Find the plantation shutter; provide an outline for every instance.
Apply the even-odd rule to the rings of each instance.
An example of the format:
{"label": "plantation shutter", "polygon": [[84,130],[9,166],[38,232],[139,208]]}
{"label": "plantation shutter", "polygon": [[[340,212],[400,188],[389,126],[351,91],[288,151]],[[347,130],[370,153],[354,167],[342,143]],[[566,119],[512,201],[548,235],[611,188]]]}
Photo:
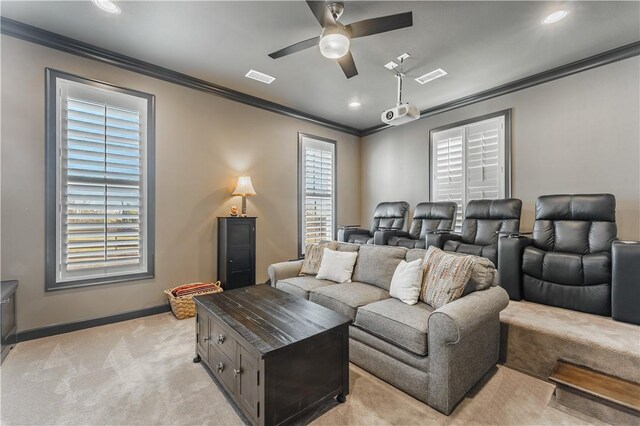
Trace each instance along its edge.
{"label": "plantation shutter", "polygon": [[467,184],[466,190],[467,196],[466,200],[504,198],[503,156],[500,147],[504,145],[503,140],[503,132],[501,132],[502,120],[494,119],[467,126],[467,148],[466,152],[467,172],[466,180]]}
{"label": "plantation shutter", "polygon": [[58,256],[60,281],[129,274],[144,271],[146,260],[145,228],[146,224],[145,204],[144,145],[145,103],[134,97],[79,85],[71,83],[61,85],[59,136],[60,151],[59,198],[60,211],[58,227],[60,245]]}
{"label": "plantation shutter", "polygon": [[464,128],[457,128],[440,132],[433,134],[433,142],[432,153],[433,157],[432,166],[432,200],[441,202],[450,201],[455,202],[458,206],[456,213],[455,230],[459,232],[461,228],[463,209],[464,195],[464,163],[463,150]]}
{"label": "plantation shutter", "polygon": [[461,231],[464,209],[470,200],[483,199],[497,199],[506,197],[505,151],[505,116],[501,116],[449,129],[433,132],[432,137],[432,159],[431,164],[432,170],[431,201],[454,201],[458,205],[455,228],[457,232]]}
{"label": "plantation shutter", "polygon": [[334,143],[303,136],[301,140],[301,151],[302,173],[301,180],[303,195],[301,202],[302,218],[302,249],[304,253],[304,245],[334,239],[335,207],[335,147]]}

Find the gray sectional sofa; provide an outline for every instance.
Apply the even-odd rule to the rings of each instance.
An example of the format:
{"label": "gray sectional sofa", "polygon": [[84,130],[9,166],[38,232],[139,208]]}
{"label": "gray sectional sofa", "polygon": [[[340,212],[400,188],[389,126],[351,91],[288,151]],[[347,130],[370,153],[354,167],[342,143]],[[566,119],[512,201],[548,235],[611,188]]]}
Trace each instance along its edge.
{"label": "gray sectional sofa", "polygon": [[425,256],[427,250],[398,247],[339,243],[339,251],[359,251],[351,282],[339,284],[309,276],[299,276],[303,260],[272,264],[268,269],[271,285],[339,312],[353,320],[350,330],[350,361],[443,413],[450,414],[465,395],[498,361],[500,336],[499,313],[508,305],[508,294],[498,286],[470,293],[455,301],[435,310],[423,302],[411,306],[389,296],[389,287],[394,271],[401,260],[411,261]]}

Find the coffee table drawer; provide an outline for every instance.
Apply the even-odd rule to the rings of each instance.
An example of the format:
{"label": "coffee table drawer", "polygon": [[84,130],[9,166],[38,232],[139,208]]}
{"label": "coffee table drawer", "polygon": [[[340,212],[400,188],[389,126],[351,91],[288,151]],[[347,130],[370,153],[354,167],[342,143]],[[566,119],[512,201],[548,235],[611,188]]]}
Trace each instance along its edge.
{"label": "coffee table drawer", "polygon": [[216,343],[212,342],[209,349],[209,361],[210,367],[213,373],[231,393],[235,393],[236,378],[234,374],[235,362],[230,359],[216,347]]}
{"label": "coffee table drawer", "polygon": [[212,318],[210,325],[211,335],[211,345],[226,355],[229,359],[234,360],[236,359],[236,341],[224,327],[220,323],[216,321]]}

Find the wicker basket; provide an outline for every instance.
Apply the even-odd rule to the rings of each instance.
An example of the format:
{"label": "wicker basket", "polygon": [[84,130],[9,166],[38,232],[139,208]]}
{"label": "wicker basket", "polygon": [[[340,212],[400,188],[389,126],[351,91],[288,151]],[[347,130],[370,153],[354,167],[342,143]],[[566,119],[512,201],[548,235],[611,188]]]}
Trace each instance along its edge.
{"label": "wicker basket", "polygon": [[[209,290],[198,293],[191,294],[183,296],[176,297],[171,293],[176,287],[164,291],[168,298],[173,313],[177,319],[184,319],[194,317],[196,313],[195,302],[191,299],[195,296],[222,292],[223,290],[220,286],[220,280],[214,284],[217,288],[213,290]],[[200,284],[198,283],[190,283],[193,284]]]}

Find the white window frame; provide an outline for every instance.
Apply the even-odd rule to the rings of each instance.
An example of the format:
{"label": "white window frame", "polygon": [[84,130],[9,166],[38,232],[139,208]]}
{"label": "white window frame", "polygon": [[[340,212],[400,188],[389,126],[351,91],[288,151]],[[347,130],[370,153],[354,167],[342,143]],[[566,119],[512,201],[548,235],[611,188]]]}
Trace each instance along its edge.
{"label": "white window frame", "polygon": [[484,199],[476,197],[472,198],[468,196],[467,180],[468,166],[467,162],[468,138],[469,127],[497,120],[501,125],[498,145],[500,170],[498,194],[498,198],[511,198],[511,109],[509,109],[458,122],[430,130],[429,135],[429,200],[434,201],[446,201],[435,199],[436,193],[436,148],[434,144],[438,135],[445,135],[450,132],[458,132],[462,134],[462,202],[458,205],[455,231],[460,232],[464,218],[466,205],[472,199]]}
{"label": "white window frame", "polygon": [[330,235],[330,239],[335,239],[336,232],[337,214],[337,146],[336,141],[304,133],[298,133],[298,220],[299,226],[298,249],[298,255],[301,259],[304,255],[306,240],[305,208],[307,195],[305,189],[305,178],[306,174],[305,167],[305,151],[307,147],[314,147],[324,150],[328,149],[332,151],[332,186],[331,197],[332,217]]}
{"label": "white window frame", "polygon": [[[45,264],[45,287],[46,291],[150,278],[154,277],[155,210],[155,97],[149,94],[119,87],[51,69],[46,69],[46,162],[45,166],[46,184],[45,236],[46,243]],[[141,169],[140,182],[141,198],[140,217],[140,263],[135,265],[98,268],[82,270],[68,270],[64,265],[65,217],[63,213],[65,181],[66,177],[64,165],[65,139],[63,102],[67,96],[107,105],[111,107],[139,111],[141,116],[140,125]]]}

